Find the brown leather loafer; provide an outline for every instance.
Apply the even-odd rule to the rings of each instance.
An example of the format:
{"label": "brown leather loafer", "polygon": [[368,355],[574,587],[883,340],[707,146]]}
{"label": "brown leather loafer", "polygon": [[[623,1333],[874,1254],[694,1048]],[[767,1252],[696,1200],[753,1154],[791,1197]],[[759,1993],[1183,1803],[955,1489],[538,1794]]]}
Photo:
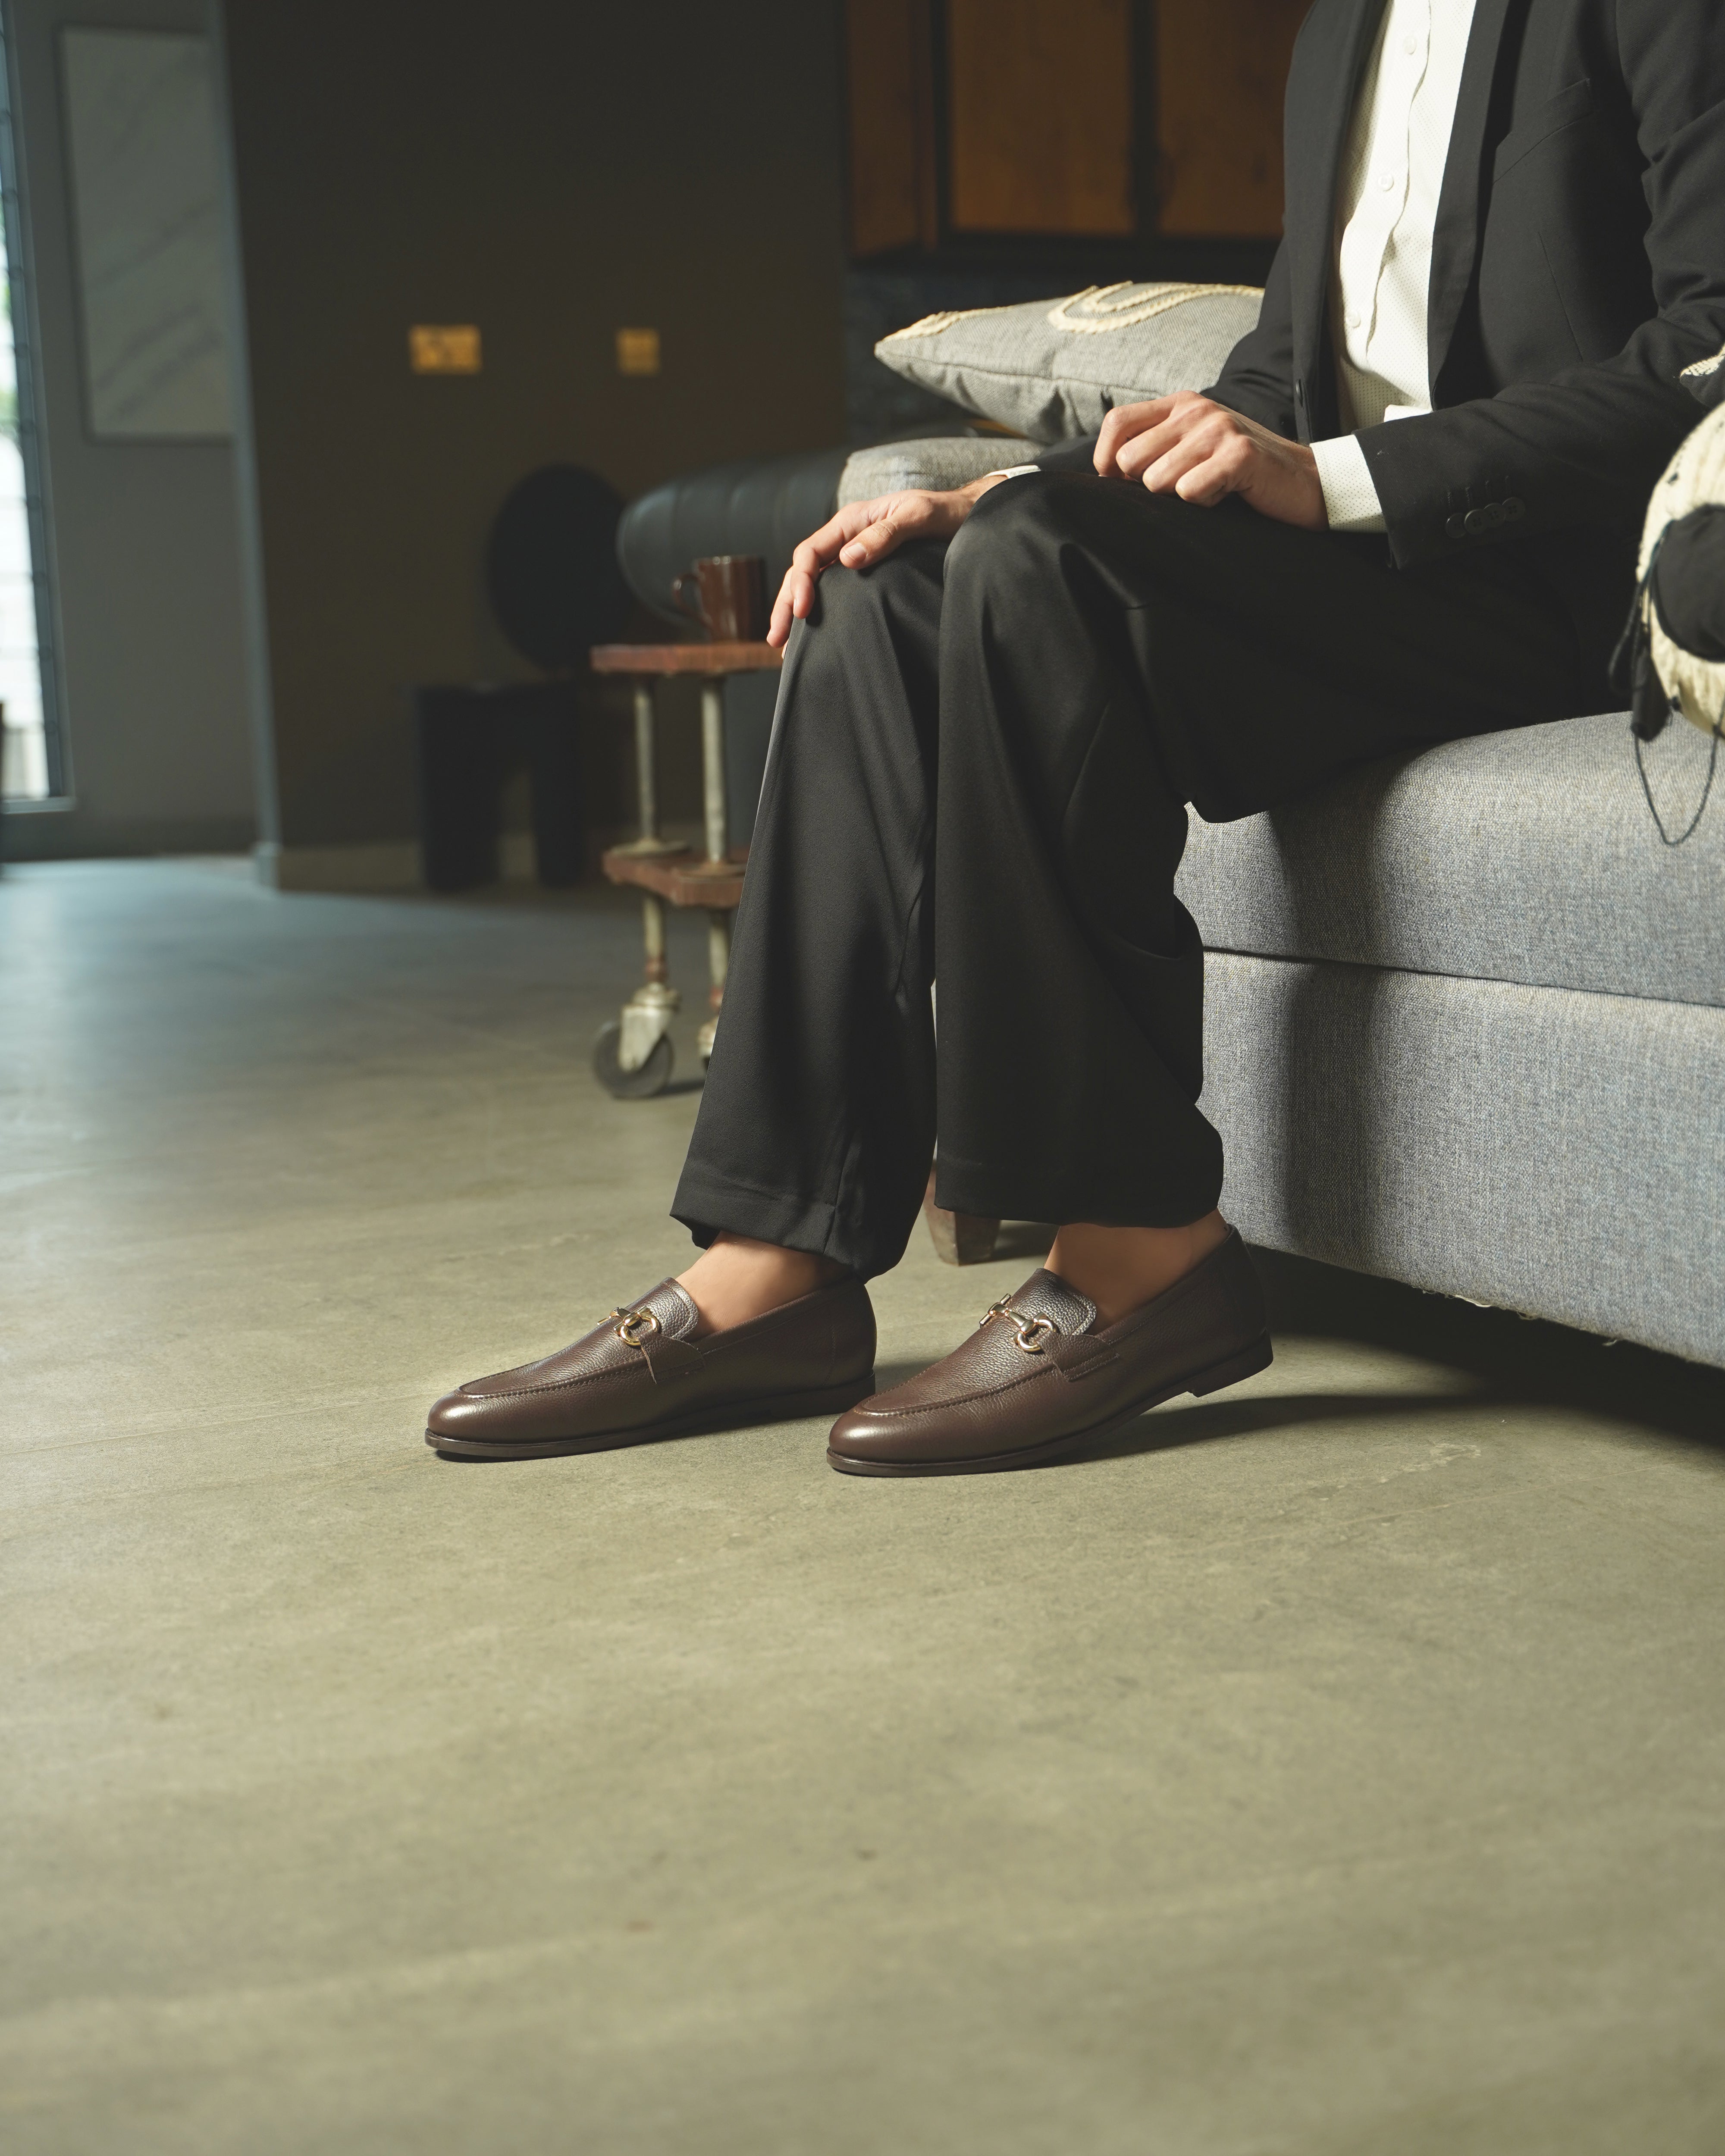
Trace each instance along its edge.
{"label": "brown leather loafer", "polygon": [[862,1402],[835,1423],[829,1441],[829,1462],[840,1471],[880,1476],[983,1472],[1040,1466],[1090,1445],[1158,1403],[1184,1391],[1204,1395],[1262,1370],[1273,1359],[1260,1286],[1239,1236],[1230,1229],[1225,1240],[1166,1291],[1106,1330],[1097,1330],[1095,1304],[1045,1269],[988,1310],[977,1331],[956,1351],[904,1384]]}
{"label": "brown leather loafer", "polygon": [[697,1338],[697,1309],[683,1287],[669,1279],[567,1348],[538,1362],[470,1382],[440,1399],[429,1411],[425,1440],[442,1455],[465,1459],[521,1459],[597,1450],[740,1425],[834,1413],[866,1395],[872,1386],[875,1331],[871,1305],[862,1281],[849,1278],[743,1324]]}

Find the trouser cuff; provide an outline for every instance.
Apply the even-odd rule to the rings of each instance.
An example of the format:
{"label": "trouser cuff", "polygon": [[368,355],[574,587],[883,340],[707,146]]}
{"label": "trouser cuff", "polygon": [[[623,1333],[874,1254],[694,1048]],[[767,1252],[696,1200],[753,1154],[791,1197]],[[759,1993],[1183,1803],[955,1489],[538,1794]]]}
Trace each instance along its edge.
{"label": "trouser cuff", "polygon": [[1214,1129],[1201,1122],[1184,1147],[1171,1147],[1153,1173],[1127,1162],[1093,1175],[1070,1164],[1027,1158],[1009,1168],[954,1154],[942,1143],[936,1158],[936,1203],[948,1210],[985,1218],[1027,1219],[1059,1226],[1083,1221],[1105,1226],[1182,1227],[1205,1216],[1219,1205],[1223,1178],[1222,1147]]}
{"label": "trouser cuff", "polygon": [[705,1249],[723,1231],[831,1259],[865,1281],[892,1269],[903,1255],[909,1227],[888,1240],[844,1217],[832,1203],[798,1194],[760,1189],[727,1178],[691,1160],[685,1165],[672,1204],[672,1217],[688,1228],[696,1243]]}

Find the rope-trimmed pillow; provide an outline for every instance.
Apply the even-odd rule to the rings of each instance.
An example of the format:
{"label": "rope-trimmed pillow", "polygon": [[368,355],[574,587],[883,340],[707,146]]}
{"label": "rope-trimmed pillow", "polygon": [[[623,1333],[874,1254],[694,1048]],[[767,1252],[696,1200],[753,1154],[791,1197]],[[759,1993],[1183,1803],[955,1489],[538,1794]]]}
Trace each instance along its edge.
{"label": "rope-trimmed pillow", "polygon": [[1094,287],[1059,300],[932,315],[886,337],[875,346],[876,357],[894,371],[968,410],[1042,444],[1094,432],[1114,406],[1181,390],[1206,388],[1215,382],[1234,345],[1255,326],[1263,295],[1255,286],[1162,282]]}

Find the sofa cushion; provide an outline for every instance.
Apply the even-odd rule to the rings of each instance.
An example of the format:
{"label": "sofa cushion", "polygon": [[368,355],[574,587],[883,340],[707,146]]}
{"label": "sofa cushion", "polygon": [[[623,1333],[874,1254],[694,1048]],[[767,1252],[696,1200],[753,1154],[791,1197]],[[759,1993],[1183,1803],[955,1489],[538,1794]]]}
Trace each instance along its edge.
{"label": "sofa cushion", "polygon": [[[1722,785],[1691,841],[1676,849],[1661,843],[1640,790],[1625,716],[1609,715],[1542,725],[1440,745],[1413,757],[1373,764],[1295,803],[1231,824],[1209,825],[1194,814],[1178,888],[1210,948],[1260,956],[1337,960],[1418,972],[1725,1007],[1725,785]],[[1674,728],[1645,750],[1650,782],[1670,828],[1687,822],[1706,777],[1709,743],[1688,728]]]}
{"label": "sofa cushion", "polygon": [[837,489],[838,506],[903,489],[952,490],[994,470],[1033,461],[1039,445],[1022,437],[991,435],[947,437],[889,443],[855,451],[845,465]]}
{"label": "sofa cushion", "polygon": [[1174,391],[1206,388],[1216,380],[1232,346],[1256,325],[1262,292],[1252,286],[1160,283],[1094,287],[1063,299],[932,315],[886,337],[874,349],[884,364],[958,405],[1044,444],[1095,433],[1113,406]]}

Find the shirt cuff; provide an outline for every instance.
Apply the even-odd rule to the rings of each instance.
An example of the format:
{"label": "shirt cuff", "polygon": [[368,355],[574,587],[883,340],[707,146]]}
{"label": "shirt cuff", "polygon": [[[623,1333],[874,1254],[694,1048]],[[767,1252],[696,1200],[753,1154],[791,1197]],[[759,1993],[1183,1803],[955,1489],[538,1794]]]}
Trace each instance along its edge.
{"label": "shirt cuff", "polygon": [[1041,467],[1034,464],[1023,464],[1012,467],[1001,469],[980,475],[988,478],[1006,479],[1015,476],[1038,473]]}
{"label": "shirt cuff", "polygon": [[1311,444],[1321,485],[1330,530],[1341,532],[1383,532],[1387,529],[1379,498],[1372,480],[1363,449],[1356,434],[1350,434]]}

